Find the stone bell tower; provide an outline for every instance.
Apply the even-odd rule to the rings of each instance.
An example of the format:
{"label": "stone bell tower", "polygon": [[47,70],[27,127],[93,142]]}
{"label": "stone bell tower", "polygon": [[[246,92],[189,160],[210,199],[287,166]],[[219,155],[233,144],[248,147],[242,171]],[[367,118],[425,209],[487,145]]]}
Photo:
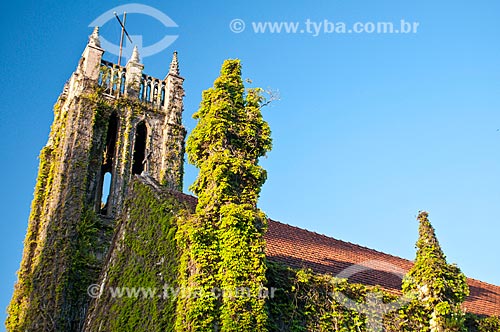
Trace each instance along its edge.
{"label": "stone bell tower", "polygon": [[179,73],[177,54],[175,52],[167,74],[163,80],[144,74],[137,47],[125,67],[101,59],[105,51],[100,46],[97,26],[89,39],[76,70],[67,83],[54,108],[54,119],[47,145],[41,151],[38,177],[31,209],[23,256],[13,297],[9,306],[6,324],[9,331],[81,331],[88,300],[87,287],[96,281],[114,232],[115,218],[120,214],[129,183],[135,174],[147,174],[168,188],[181,191],[182,187],[185,130],[181,123],[183,108],[183,79]]}

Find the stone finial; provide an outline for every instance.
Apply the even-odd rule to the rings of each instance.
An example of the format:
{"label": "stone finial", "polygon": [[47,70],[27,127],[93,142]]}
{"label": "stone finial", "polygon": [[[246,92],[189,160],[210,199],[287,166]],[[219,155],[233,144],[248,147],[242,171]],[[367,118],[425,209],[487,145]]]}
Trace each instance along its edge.
{"label": "stone finial", "polygon": [[134,46],[134,48],[130,59],[129,62],[140,63],[140,60],[138,48],[137,46]]}
{"label": "stone finial", "polygon": [[174,51],[172,60],[170,65],[169,74],[178,75],[180,74],[179,69],[178,60],[177,51]]}
{"label": "stone finial", "polygon": [[91,35],[89,36],[89,40],[88,45],[95,46],[100,48],[101,46],[99,36],[99,28],[100,27],[96,26],[93,31]]}
{"label": "stone finial", "polygon": [[126,77],[126,95],[133,97],[137,97],[140,91],[140,85],[142,77],[142,70],[144,69],[144,65],[140,63],[139,51],[136,45],[133,50],[132,54],[129,60],[126,65],[126,72],[127,70]]}

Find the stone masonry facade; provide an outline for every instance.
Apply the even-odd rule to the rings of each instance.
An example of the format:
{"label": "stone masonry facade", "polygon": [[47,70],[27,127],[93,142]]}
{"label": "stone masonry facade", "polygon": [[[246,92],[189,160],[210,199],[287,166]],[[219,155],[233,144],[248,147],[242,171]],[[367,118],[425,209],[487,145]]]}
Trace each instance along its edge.
{"label": "stone masonry facade", "polygon": [[164,80],[144,74],[137,48],[124,67],[104,60],[99,38],[99,30],[97,26],[90,37],[77,68],[67,83],[54,108],[54,120],[48,142],[41,152],[39,171],[18,280],[8,311],[7,327],[13,331],[78,331],[82,329],[89,299],[83,287],[97,281],[114,234],[116,219],[120,215],[129,184],[134,176],[142,174],[150,177],[167,188],[178,191],[182,190],[185,130],[182,125],[183,99],[183,79],[180,75],[176,51]]}

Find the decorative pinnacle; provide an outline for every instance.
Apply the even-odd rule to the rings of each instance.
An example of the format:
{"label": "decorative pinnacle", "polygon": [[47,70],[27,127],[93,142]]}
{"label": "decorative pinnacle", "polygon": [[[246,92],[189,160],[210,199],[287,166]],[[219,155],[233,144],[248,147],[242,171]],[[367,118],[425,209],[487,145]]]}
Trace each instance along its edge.
{"label": "decorative pinnacle", "polygon": [[140,63],[140,59],[138,50],[137,46],[134,46],[134,48],[130,59],[129,62]]}
{"label": "decorative pinnacle", "polygon": [[93,31],[91,35],[89,36],[89,40],[88,45],[95,46],[100,48],[101,46],[99,36],[99,28],[100,27],[96,26]]}
{"label": "decorative pinnacle", "polygon": [[170,65],[169,74],[179,75],[180,74],[179,69],[178,60],[177,51],[174,51],[172,60]]}

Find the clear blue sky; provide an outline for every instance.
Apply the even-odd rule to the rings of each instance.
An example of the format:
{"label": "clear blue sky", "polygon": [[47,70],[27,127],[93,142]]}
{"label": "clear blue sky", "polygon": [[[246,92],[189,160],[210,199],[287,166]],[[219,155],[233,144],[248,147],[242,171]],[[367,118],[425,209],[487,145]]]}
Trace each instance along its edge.
{"label": "clear blue sky", "polygon": [[[415,218],[419,210],[427,210],[449,261],[457,263],[468,276],[500,285],[499,231],[500,203],[500,4],[497,0],[461,1],[442,0],[385,1],[361,0],[231,2],[219,0],[207,2],[183,1],[153,1],[141,2],[163,12],[178,24],[178,28],[168,28],[146,15],[129,14],[127,24],[132,35],[142,35],[143,46],[154,44],[166,34],[180,35],[165,51],[144,59],[146,73],[159,77],[166,75],[172,52],[178,49],[182,76],[186,78],[185,125],[190,131],[196,123],[190,118],[200,102],[202,90],[211,86],[225,58],[241,58],[245,77],[253,79],[253,85],[280,90],[281,100],[265,108],[264,114],[273,129],[274,149],[262,163],[268,171],[268,180],[263,189],[259,205],[271,218],[409,259],[414,259],[418,227]],[[126,2],[114,1],[3,1],[1,7],[2,46],[0,50],[1,149],[3,184],[0,189],[2,209],[0,251],[1,259],[0,320],[10,298],[22,253],[22,247],[38,165],[37,155],[45,143],[53,117],[52,107],[65,82],[76,67],[91,30],[88,25],[102,13]],[[253,33],[251,22],[288,21],[304,23],[307,19],[316,22],[330,21],[339,22],[415,21],[420,23],[417,34],[321,34],[315,37],[307,33]],[[115,21],[109,21],[100,29],[106,39],[117,43],[119,30]],[[246,30],[238,34],[231,32],[228,24],[236,18],[246,21]],[[188,165],[185,177],[186,188],[195,178],[197,171]],[[116,61],[116,55],[106,54],[107,60]]]}

